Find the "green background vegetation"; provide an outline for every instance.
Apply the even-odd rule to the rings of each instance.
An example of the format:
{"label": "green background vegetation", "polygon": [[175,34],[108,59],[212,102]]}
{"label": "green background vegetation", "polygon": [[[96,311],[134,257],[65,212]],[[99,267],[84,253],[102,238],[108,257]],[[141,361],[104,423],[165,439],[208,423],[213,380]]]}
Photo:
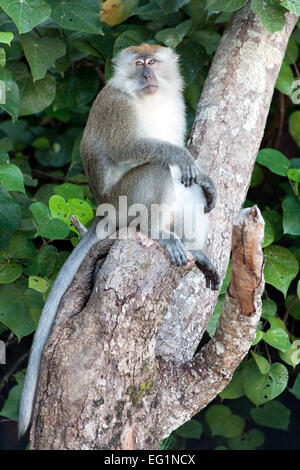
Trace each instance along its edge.
{"label": "green background vegetation", "polygon": [[[69,214],[74,213],[84,225],[89,226],[94,217],[95,205],[80,159],[79,143],[92,101],[111,74],[111,58],[122,48],[143,42],[158,43],[176,48],[181,57],[189,129],[192,124],[197,103],[214,54],[226,25],[233,13],[245,4],[246,0],[110,0],[102,5],[101,22],[99,14],[101,1],[95,0],[0,0],[0,78],[6,89],[6,103],[0,105],[0,338],[7,344],[7,364],[0,367],[0,448],[21,448],[26,442],[18,444],[16,438],[16,423],[26,361],[32,337],[49,290],[61,266],[78,240],[78,234],[69,221]],[[300,252],[300,157],[300,108],[294,103],[298,94],[293,82],[300,78],[297,63],[299,58],[300,28],[299,23],[290,40],[277,82],[265,134],[254,170],[246,206],[257,204],[261,210],[266,224],[264,243],[266,288],[263,297],[263,314],[252,348],[226,388],[205,410],[181,427],[162,443],[163,448],[219,449],[300,448],[296,429],[300,422],[300,376],[298,372],[300,360],[300,291],[299,274]],[[251,0],[251,8],[271,33],[281,30],[284,25],[284,15],[287,10],[300,14],[300,0]],[[213,336],[228,282],[229,269],[215,311],[207,330],[207,337]]]}

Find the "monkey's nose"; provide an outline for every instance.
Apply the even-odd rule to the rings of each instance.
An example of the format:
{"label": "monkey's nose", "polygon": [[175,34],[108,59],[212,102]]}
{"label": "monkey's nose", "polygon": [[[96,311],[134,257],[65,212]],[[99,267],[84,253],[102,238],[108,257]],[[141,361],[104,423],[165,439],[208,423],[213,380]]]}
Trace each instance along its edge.
{"label": "monkey's nose", "polygon": [[143,76],[145,80],[149,82],[151,80],[152,76],[152,74],[150,70],[145,67],[144,66],[143,72]]}

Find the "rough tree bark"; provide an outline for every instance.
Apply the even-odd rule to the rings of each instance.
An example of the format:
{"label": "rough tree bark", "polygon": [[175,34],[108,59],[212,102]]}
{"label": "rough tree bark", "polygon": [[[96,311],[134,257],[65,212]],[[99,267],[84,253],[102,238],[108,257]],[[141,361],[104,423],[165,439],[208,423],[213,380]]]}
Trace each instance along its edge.
{"label": "rough tree bark", "polygon": [[[215,337],[194,356],[195,352],[217,300],[217,294],[204,287],[203,277],[194,267],[192,256],[185,268],[172,268],[167,256],[158,245],[141,234],[131,233],[128,240],[107,241],[94,247],[81,266],[76,277],[61,302],[56,321],[44,352],[31,431],[31,447],[37,449],[156,449],[161,440],[205,406],[223,389],[251,345],[260,313],[260,298],[263,288],[261,243],[263,235],[263,223],[258,208],[241,211],[234,223],[232,277]],[[207,252],[224,276],[230,252],[233,222],[245,199],[255,159],[262,137],[276,78],[282,61],[288,40],[297,19],[293,14],[287,14],[285,28],[271,36],[246,6],[236,14],[224,34],[210,70],[197,111],[189,145],[192,154],[199,159],[215,182],[218,193],[217,207],[211,214],[211,228]],[[92,283],[95,266],[97,275]]]}

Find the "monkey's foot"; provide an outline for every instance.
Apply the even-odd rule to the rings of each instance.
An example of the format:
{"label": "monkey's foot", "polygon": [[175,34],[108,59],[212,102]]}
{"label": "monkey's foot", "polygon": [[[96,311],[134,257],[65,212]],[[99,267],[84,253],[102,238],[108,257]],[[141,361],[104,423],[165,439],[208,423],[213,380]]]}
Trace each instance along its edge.
{"label": "monkey's foot", "polygon": [[201,251],[196,251],[198,252],[193,252],[193,254],[195,258],[195,263],[196,265],[201,271],[204,275],[206,279],[206,286],[207,288],[211,288],[213,290],[217,290],[220,288],[220,284],[221,282],[219,274],[215,267],[212,263]]}
{"label": "monkey's foot", "polygon": [[187,259],[185,249],[180,240],[176,239],[162,240],[160,238],[159,242],[167,251],[169,255],[171,263],[173,264],[177,264],[179,266],[186,265],[187,263]]}

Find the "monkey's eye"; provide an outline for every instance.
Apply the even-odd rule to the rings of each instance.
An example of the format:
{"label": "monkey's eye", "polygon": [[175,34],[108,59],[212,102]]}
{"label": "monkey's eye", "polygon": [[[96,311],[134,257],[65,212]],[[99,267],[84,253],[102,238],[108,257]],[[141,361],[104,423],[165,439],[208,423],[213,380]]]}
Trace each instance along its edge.
{"label": "monkey's eye", "polygon": [[155,60],[157,59],[153,58],[149,60],[148,63],[149,64],[151,65],[155,63],[157,61]]}
{"label": "monkey's eye", "polygon": [[141,60],[138,60],[135,62],[136,66],[140,66],[144,64],[143,63]]}

